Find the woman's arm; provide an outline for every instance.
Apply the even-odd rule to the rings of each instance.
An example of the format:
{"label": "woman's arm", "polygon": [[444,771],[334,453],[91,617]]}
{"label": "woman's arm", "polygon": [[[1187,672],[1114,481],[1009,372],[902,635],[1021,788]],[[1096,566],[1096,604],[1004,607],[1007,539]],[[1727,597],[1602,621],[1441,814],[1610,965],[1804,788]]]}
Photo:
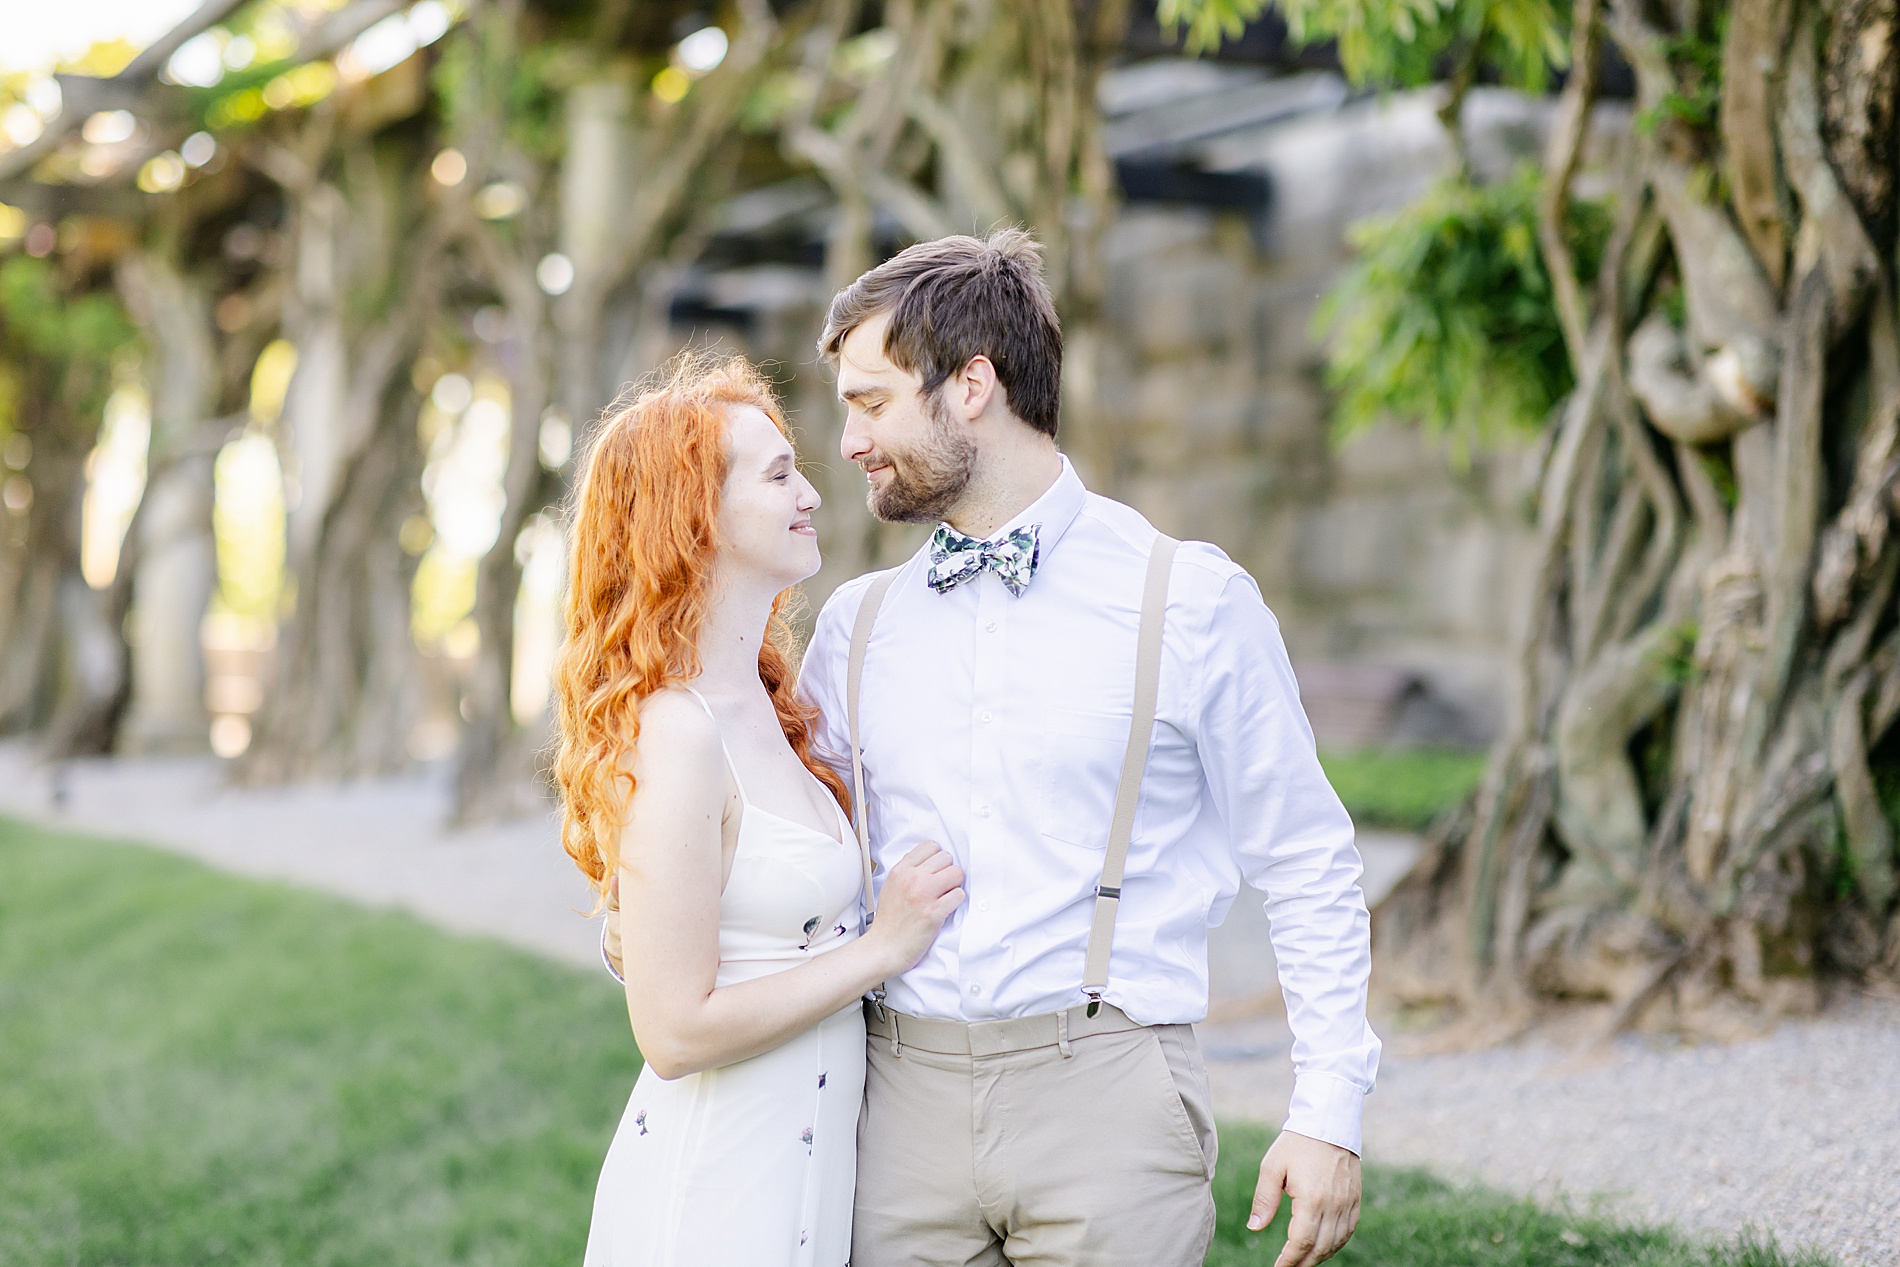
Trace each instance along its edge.
{"label": "woman's arm", "polygon": [[669,1079],[746,1059],[780,1045],[852,1003],[868,989],[915,966],[945,919],[963,901],[962,873],[936,845],[919,846],[886,878],[877,921],[865,936],[795,968],[732,986],[718,987],[720,895],[723,887],[722,822],[727,800],[726,766],[715,725],[701,710],[674,694],[646,700],[634,769],[636,784],[622,838],[619,884],[621,942],[630,1020],[643,1055],[659,1076]]}

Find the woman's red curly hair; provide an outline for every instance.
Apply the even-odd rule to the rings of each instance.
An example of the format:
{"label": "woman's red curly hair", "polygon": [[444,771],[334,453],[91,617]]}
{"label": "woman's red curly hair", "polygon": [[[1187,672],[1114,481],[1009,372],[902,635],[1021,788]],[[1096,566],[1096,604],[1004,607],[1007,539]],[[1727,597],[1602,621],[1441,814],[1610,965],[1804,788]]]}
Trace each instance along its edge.
{"label": "woman's red curly hair", "polygon": [[[718,360],[688,353],[634,389],[632,402],[612,408],[590,446],[570,510],[570,561],[565,610],[566,637],[553,672],[559,738],[553,768],[564,802],[562,845],[604,900],[619,863],[619,840],[633,788],[632,761],[640,730],[640,704],[647,696],[700,675],[697,640],[714,598],[710,584],[719,544],[716,522],[729,463],[728,411],[735,406],[756,406],[790,437],[781,405],[769,384],[742,357]],[[792,633],[782,612],[798,593],[790,588],[776,597],[759,657],[759,672],[792,750],[849,812],[843,780],[811,754],[811,727],[817,712],[796,695]]]}

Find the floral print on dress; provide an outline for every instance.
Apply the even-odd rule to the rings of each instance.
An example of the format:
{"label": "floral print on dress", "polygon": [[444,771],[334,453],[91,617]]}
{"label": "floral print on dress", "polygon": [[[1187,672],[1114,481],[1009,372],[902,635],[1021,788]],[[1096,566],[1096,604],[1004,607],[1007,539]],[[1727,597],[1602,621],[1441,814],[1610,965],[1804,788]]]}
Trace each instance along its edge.
{"label": "floral print on dress", "polygon": [[806,1144],[809,1154],[813,1146],[814,1134],[813,1128],[806,1127],[800,1137],[802,1142]]}
{"label": "floral print on dress", "polygon": [[645,1136],[649,1133],[646,1123],[647,1112],[643,1109],[637,1112],[634,1120],[640,1135]]}
{"label": "floral print on dress", "polygon": [[800,943],[799,950],[808,950],[812,943],[814,933],[822,921],[822,916],[815,915],[806,921],[803,926],[804,941]]}

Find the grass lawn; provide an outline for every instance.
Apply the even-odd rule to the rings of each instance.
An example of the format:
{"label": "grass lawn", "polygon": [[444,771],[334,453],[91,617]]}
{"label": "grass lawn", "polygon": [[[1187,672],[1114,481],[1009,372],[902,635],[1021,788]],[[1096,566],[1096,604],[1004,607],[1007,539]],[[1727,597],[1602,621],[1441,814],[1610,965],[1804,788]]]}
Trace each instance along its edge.
{"label": "grass lawn", "polygon": [[1454,806],[1479,785],[1488,755],[1482,751],[1446,748],[1324,750],[1319,756],[1324,770],[1348,811],[1360,826],[1423,832],[1439,813]]}
{"label": "grass lawn", "polygon": [[610,982],[483,940],[449,936],[406,916],[366,911],[323,897],[224,875],[155,850],[48,833],[0,819],[0,1262],[9,1267],[204,1264],[579,1264],[598,1167],[638,1069],[622,1001]]}
{"label": "grass lawn", "polygon": [[[0,818],[0,1263],[12,1267],[170,1267],[177,1265],[579,1264],[597,1170],[638,1067],[618,992],[603,975],[575,971],[487,941],[444,934],[405,916],[365,911],[325,897],[224,875],[157,851],[39,830]],[[1481,1264],[1551,1267],[1771,1267],[1789,1261],[1769,1251],[1712,1252],[1665,1234],[1555,1215],[1495,1194],[1450,1188],[1414,1171],[1369,1170],[1365,1220],[1339,1263],[1404,1267]],[[1243,1228],[1254,1168],[1269,1134],[1230,1125],[1223,1133],[1220,1230],[1209,1267],[1265,1267],[1277,1251],[1279,1227],[1255,1237]]]}
{"label": "grass lawn", "polygon": [[[1771,1244],[1748,1240],[1729,1244],[1697,1242],[1671,1232],[1543,1210],[1529,1202],[1487,1190],[1448,1184],[1420,1170],[1373,1166],[1366,1168],[1361,1221],[1352,1241],[1330,1262],[1341,1267],[1728,1267],[1827,1267],[1826,1258],[1784,1253]],[[1273,1134],[1263,1127],[1229,1123],[1221,1129],[1221,1160],[1216,1181],[1217,1233],[1206,1267],[1269,1267],[1283,1244],[1290,1211],[1285,1207],[1264,1233],[1249,1233],[1245,1226],[1260,1159]]]}

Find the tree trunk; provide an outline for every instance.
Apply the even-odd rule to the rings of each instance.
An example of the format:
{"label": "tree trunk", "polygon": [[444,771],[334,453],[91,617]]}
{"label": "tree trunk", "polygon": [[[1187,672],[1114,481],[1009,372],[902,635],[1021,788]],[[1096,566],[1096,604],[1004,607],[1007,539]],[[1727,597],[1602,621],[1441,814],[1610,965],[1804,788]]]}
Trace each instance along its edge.
{"label": "tree trunk", "polygon": [[395,771],[408,764],[407,740],[421,713],[409,616],[415,564],[400,547],[397,528],[406,517],[421,512],[421,456],[415,437],[420,399],[403,384],[388,389],[369,439],[343,467],[315,543],[298,571],[299,597],[296,610],[279,639],[279,670],[242,773],[252,781],[279,781],[312,776],[342,777]]}
{"label": "tree trunk", "polygon": [[411,137],[395,134],[347,143],[332,155],[320,131],[308,146],[309,159],[280,149],[270,167],[292,201],[293,283],[284,326],[299,355],[284,412],[285,468],[299,483],[299,502],[290,514],[286,568],[295,585],[295,605],[279,631],[276,668],[238,776],[253,783],[385,773],[408,765],[407,741],[419,711],[410,618],[413,565],[399,548],[400,524],[422,507],[416,418],[420,402],[408,379],[441,298],[447,235],[430,211],[426,186],[429,154]]}
{"label": "tree trunk", "polygon": [[[1891,530],[1900,465],[1900,345],[1893,279],[1894,0],[1852,0],[1823,9],[1784,0],[1736,0],[1726,25],[1724,94],[1717,123],[1699,128],[1660,109],[1679,87],[1664,36],[1710,38],[1709,28],[1661,33],[1634,0],[1614,0],[1606,25],[1637,74],[1640,104],[1665,121],[1632,137],[1615,230],[1592,299],[1581,290],[1558,230],[1594,85],[1587,74],[1571,78],[1548,159],[1544,243],[1579,384],[1558,419],[1539,495],[1539,554],[1510,725],[1471,808],[1442,824],[1424,859],[1375,916],[1385,986],[1402,999],[1457,998],[1521,1020],[1538,1000],[1597,1000],[1611,1030],[1639,1021],[1694,1027],[1738,1007],[1775,1012],[1812,1007],[1827,976],[1900,969],[1893,824],[1900,757],[1887,746],[1900,705],[1900,625],[1893,610],[1900,544]],[[1577,65],[1594,63],[1596,6],[1578,5]]]}
{"label": "tree trunk", "polygon": [[115,360],[135,336],[115,298],[52,264],[15,256],[0,265],[0,377],[8,388],[4,465],[0,465],[0,662],[0,732],[41,731],[53,757],[107,747],[124,701],[123,643],[116,620],[124,608],[89,590],[81,571],[82,511],[88,459],[113,382]]}
{"label": "tree trunk", "polygon": [[209,722],[201,627],[217,578],[212,522],[214,461],[223,438],[214,422],[221,387],[209,297],[161,251],[132,256],[122,269],[122,284],[151,348],[152,429],[147,483],[133,532],[138,534],[122,564],[133,569],[130,621],[130,701],[119,744],[128,752],[197,752],[207,748]]}
{"label": "tree trunk", "polygon": [[[7,535],[0,591],[0,732],[34,731],[48,725],[72,685],[66,673],[65,650],[73,641],[68,618],[76,612],[68,595],[74,579],[80,582],[81,508],[85,482],[84,463],[97,432],[96,422],[64,405],[54,371],[46,362],[26,361],[16,433],[30,438],[32,456],[21,471],[4,475],[14,491],[13,503],[0,510],[0,527]],[[30,503],[20,507],[20,488],[30,489]]]}
{"label": "tree trunk", "polygon": [[[679,212],[717,169],[714,158],[731,143],[737,118],[767,61],[783,52],[788,32],[762,0],[738,4],[739,24],[724,61],[665,113],[634,99],[622,67],[568,90],[562,103],[567,150],[556,173],[550,156],[524,153],[510,141],[506,113],[522,14],[497,8],[471,30],[479,73],[457,142],[473,159],[473,169],[516,178],[533,172],[530,197],[559,202],[556,208],[531,212],[502,234],[462,213],[460,234],[481,277],[498,293],[509,315],[512,422],[501,529],[479,567],[474,617],[482,637],[465,693],[467,712],[457,764],[454,819],[466,824],[518,812],[540,803],[542,776],[537,764],[547,736],[541,727],[522,727],[512,713],[515,609],[520,579],[516,540],[531,517],[547,508],[562,486],[560,473],[543,471],[539,432],[550,405],[583,432],[614,394],[605,367],[621,363],[604,347],[603,316],[612,299],[686,229]],[[539,286],[538,264],[557,245],[575,271],[566,293],[551,298]]]}

